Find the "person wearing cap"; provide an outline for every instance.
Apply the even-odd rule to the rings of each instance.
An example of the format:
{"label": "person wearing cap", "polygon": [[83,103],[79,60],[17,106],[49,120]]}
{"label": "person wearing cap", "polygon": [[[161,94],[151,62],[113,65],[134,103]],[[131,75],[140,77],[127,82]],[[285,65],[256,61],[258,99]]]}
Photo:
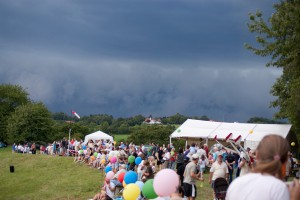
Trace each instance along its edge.
{"label": "person wearing cap", "polygon": [[189,200],[193,200],[195,199],[197,195],[196,184],[196,180],[202,180],[204,179],[199,177],[199,172],[197,175],[197,171],[196,167],[199,160],[199,155],[196,153],[191,156],[191,160],[193,160],[188,164],[186,166],[184,172],[184,181],[183,179],[184,194],[187,198]]}
{"label": "person wearing cap", "polygon": [[[210,170],[209,183],[209,185],[210,183],[213,189],[214,187],[214,181],[218,178],[226,178],[224,179],[228,180],[228,175],[229,173],[228,168],[225,162],[223,162],[223,154],[221,153],[220,152],[217,156],[217,160],[213,163]],[[214,196],[215,198],[215,194],[214,192]]]}

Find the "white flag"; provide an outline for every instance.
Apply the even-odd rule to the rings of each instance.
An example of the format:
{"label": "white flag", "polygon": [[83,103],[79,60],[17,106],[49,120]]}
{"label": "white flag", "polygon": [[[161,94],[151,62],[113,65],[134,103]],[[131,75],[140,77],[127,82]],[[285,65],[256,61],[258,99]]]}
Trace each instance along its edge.
{"label": "white flag", "polygon": [[79,120],[80,118],[80,116],[74,111],[72,111],[73,116],[74,114]]}

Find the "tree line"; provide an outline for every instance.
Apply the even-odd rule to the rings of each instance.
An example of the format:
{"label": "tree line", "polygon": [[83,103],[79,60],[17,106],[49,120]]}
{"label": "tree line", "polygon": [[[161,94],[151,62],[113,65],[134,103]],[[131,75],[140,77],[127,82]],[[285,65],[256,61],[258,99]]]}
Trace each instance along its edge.
{"label": "tree line", "polygon": [[[180,125],[185,122],[188,118],[192,119],[211,120],[206,116],[186,116],[178,113],[171,116],[166,116],[159,118],[162,124],[148,125],[143,123],[147,117],[141,115],[125,118],[119,117],[115,119],[112,115],[104,114],[97,114],[86,116],[82,116],[79,120],[70,113],[59,112],[51,113],[45,105],[41,102],[35,102],[30,99],[28,94],[25,89],[18,85],[2,84],[0,87],[0,140],[9,144],[23,142],[34,142],[44,144],[57,140],[61,140],[63,137],[67,137],[71,128],[72,138],[80,139],[84,139],[85,135],[100,130],[113,136],[117,134],[125,134],[129,135],[128,140],[137,144],[155,142],[155,143],[164,144],[168,143],[170,134]],[[262,123],[267,123],[271,120],[256,117],[249,120],[253,123],[257,122]]]}

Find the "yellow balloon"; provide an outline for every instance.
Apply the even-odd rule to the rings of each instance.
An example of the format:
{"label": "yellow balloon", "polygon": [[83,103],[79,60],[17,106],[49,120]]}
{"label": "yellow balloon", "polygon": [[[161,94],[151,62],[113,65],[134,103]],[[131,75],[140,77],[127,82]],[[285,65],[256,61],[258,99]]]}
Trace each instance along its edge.
{"label": "yellow balloon", "polygon": [[295,142],[293,142],[292,141],[291,146],[295,146]]}
{"label": "yellow balloon", "polygon": [[106,159],[102,159],[101,162],[103,164],[105,164],[106,161],[104,160]]}
{"label": "yellow balloon", "polygon": [[116,145],[116,141],[112,142],[115,144],[113,145]]}
{"label": "yellow balloon", "polygon": [[123,179],[123,183],[122,184],[124,188],[125,188],[127,184],[126,184],[124,180]]}
{"label": "yellow balloon", "polygon": [[132,184],[128,184],[125,188],[124,186],[123,194],[124,200],[136,200],[140,194],[140,189],[138,185],[131,183]]}
{"label": "yellow balloon", "polygon": [[249,133],[252,134],[253,132],[253,130],[250,130]]}

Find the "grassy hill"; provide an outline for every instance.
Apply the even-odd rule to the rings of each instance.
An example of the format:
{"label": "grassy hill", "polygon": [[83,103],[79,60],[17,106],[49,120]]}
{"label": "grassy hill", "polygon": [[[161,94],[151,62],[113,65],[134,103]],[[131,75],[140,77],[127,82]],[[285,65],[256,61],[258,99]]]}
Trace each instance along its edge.
{"label": "grassy hill", "polygon": [[[9,148],[0,150],[0,176],[1,184],[0,189],[1,199],[27,199],[86,199],[91,198],[99,191],[101,180],[102,182],[104,176],[98,170],[90,168],[83,164],[74,163],[72,158],[44,155],[18,154],[16,153],[12,154]],[[15,168],[15,172],[11,174],[9,168],[12,163]]]}

